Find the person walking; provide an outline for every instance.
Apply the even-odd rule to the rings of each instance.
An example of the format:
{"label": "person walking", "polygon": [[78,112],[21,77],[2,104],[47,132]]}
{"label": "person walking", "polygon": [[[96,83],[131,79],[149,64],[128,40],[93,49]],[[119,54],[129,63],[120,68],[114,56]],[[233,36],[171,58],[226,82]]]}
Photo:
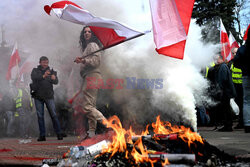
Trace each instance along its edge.
{"label": "person walking", "polygon": [[63,140],[62,132],[58,118],[56,114],[56,111],[54,99],[54,93],[53,86],[54,84],[58,84],[57,72],[52,69],[50,69],[49,65],[48,67],[49,61],[50,60],[48,58],[44,56],[40,57],[39,64],[37,68],[33,68],[31,75],[32,82],[30,86],[31,90],[31,94],[34,99],[36,109],[37,113],[40,135],[37,141],[46,141],[45,133],[46,134],[44,115],[44,104],[45,104],[47,108],[53,123],[53,127],[57,135],[57,139],[59,140]]}

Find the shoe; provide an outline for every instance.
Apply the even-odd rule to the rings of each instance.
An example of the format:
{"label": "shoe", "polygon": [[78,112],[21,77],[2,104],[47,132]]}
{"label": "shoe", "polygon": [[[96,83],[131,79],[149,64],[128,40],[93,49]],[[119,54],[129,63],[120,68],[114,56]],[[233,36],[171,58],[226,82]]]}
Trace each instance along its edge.
{"label": "shoe", "polygon": [[238,124],[233,128],[236,129],[243,129],[245,127],[243,125],[239,124]]}
{"label": "shoe", "polygon": [[58,140],[63,140],[63,135],[62,134],[58,134],[57,137]]}
{"label": "shoe", "polygon": [[40,137],[36,140],[39,141],[46,141],[46,140],[45,136],[38,136]]}
{"label": "shoe", "polygon": [[62,133],[62,137],[67,137],[67,134],[66,133]]}
{"label": "shoe", "polygon": [[228,127],[224,126],[221,128],[217,130],[220,132],[232,132],[233,131],[232,127]]}

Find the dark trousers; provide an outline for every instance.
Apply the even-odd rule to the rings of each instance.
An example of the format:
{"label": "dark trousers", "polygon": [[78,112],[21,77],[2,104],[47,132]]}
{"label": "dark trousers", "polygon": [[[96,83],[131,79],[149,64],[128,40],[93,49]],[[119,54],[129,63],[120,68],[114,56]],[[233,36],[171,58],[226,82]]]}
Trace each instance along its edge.
{"label": "dark trousers", "polygon": [[53,123],[53,127],[57,135],[62,133],[61,130],[60,124],[58,118],[56,114],[56,110],[55,106],[54,99],[49,99],[43,100],[35,99],[35,104],[37,113],[39,129],[40,131],[40,136],[45,136],[46,132],[45,126],[44,113],[44,104],[45,104],[48,110]]}
{"label": "dark trousers", "polygon": [[234,85],[236,92],[236,96],[235,101],[238,106],[240,111],[239,114],[239,125],[243,126],[243,88],[242,84],[234,84]]}
{"label": "dark trousers", "polygon": [[221,113],[223,117],[223,125],[226,127],[231,128],[232,126],[232,114],[230,104],[230,99],[225,97],[223,97],[220,104],[219,103],[219,108]]}

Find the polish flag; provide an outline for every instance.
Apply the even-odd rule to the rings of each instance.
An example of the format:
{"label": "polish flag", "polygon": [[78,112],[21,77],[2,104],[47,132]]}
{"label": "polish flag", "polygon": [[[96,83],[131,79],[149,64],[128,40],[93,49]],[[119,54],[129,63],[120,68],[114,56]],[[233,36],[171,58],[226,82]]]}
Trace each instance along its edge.
{"label": "polish flag", "polygon": [[166,55],[174,58],[183,59],[184,55],[185,45],[188,33],[191,18],[194,2],[194,0],[184,0],[186,1],[180,0],[150,0],[151,13],[153,29],[154,41],[156,45],[156,51],[160,54]]}
{"label": "polish flag", "polygon": [[222,48],[221,49],[221,55],[223,56],[223,60],[226,60],[227,58],[231,53],[231,49],[229,40],[228,35],[224,26],[221,19],[220,20],[220,40]]}
{"label": "polish flag", "polygon": [[18,64],[19,64],[21,60],[18,52],[17,43],[15,43],[10,59],[8,67],[8,70],[6,74],[6,80],[16,79],[14,78],[18,77],[18,71],[19,69]]}
{"label": "polish flag", "polygon": [[247,35],[249,31],[250,27],[250,24],[249,24],[247,29],[243,37],[243,40],[246,40],[247,39]]}
{"label": "polish flag", "polygon": [[50,15],[51,10],[56,14],[58,18],[69,21],[74,23],[83,25],[90,26],[91,29],[98,38],[103,45],[104,47],[102,50],[109,48],[116,45],[132,39],[140,36],[146,34],[132,29],[120,23],[113,20],[108,19],[94,16],[90,13],[74,3],[70,1],[60,1],[55,3],[54,2],[51,6],[47,5],[43,7],[46,13]]}

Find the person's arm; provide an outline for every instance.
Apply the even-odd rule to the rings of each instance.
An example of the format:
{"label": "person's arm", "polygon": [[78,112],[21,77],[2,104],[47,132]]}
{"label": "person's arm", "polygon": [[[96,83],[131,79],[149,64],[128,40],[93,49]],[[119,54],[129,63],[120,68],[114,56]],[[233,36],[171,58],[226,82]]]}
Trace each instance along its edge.
{"label": "person's arm", "polygon": [[[98,67],[100,64],[100,52],[98,52],[93,54],[89,56],[87,56],[87,57],[83,59],[83,64],[88,67]],[[86,55],[90,54],[100,49],[98,45],[96,43],[92,42],[93,43],[89,43],[86,48]]]}

